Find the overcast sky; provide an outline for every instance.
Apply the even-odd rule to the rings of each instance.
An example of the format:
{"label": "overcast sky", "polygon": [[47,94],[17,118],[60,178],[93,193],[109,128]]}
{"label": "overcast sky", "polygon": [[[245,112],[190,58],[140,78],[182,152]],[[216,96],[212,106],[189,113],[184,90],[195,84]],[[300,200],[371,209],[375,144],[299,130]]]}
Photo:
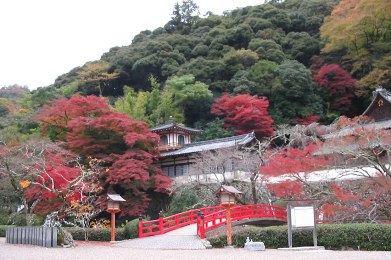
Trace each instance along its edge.
{"label": "overcast sky", "polygon": [[[106,52],[112,47],[129,45],[136,34],[143,30],[152,30],[165,24],[169,21],[175,3],[183,0],[40,0],[0,0],[0,87],[16,84],[27,86],[31,89],[52,84],[57,77],[68,72],[73,68],[84,65],[86,62],[100,59],[101,55]],[[238,7],[261,4],[265,0],[195,0],[200,9],[202,15],[209,11],[219,15],[226,10],[232,10]]]}

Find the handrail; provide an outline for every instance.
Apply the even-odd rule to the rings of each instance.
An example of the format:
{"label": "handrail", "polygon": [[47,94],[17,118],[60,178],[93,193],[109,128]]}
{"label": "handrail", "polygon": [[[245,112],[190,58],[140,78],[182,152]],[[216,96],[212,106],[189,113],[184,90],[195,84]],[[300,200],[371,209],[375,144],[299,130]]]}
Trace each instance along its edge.
{"label": "handrail", "polygon": [[[253,204],[249,205],[235,206],[230,208],[231,214],[231,221],[235,221],[252,218],[263,218],[279,220],[286,222],[287,218],[286,209],[282,207],[265,204]],[[200,238],[205,238],[205,233],[210,230],[214,229],[218,227],[226,224],[226,209],[201,217],[197,223],[197,233]]]}
{"label": "handrail", "polygon": [[[150,236],[163,234],[181,227],[192,224],[197,223],[197,233],[201,238],[205,238],[205,232],[225,224],[226,218],[226,208],[219,206],[211,206],[213,207],[208,207],[190,210],[166,217],[160,217],[159,219],[147,221],[140,220],[138,233],[140,238]],[[264,218],[280,220],[286,222],[287,216],[285,208],[266,204],[253,204],[249,205],[235,206],[231,208],[231,221],[235,221],[250,218]]]}
{"label": "handrail", "polygon": [[139,237],[146,237],[150,236],[163,234],[181,227],[192,224],[197,223],[198,214],[207,215],[220,210],[223,209],[221,206],[213,206],[209,207],[194,209],[176,214],[166,217],[160,217],[159,219],[147,221],[140,219],[139,224],[139,228],[138,233]]}

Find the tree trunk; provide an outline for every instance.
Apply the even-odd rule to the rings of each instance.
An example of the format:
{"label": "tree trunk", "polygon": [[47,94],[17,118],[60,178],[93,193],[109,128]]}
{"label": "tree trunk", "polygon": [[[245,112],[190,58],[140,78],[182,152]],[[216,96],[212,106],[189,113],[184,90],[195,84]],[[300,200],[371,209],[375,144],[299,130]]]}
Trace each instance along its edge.
{"label": "tree trunk", "polygon": [[257,204],[258,200],[257,199],[256,182],[257,179],[256,174],[252,174],[250,178],[251,187],[251,191],[252,195],[253,204]]}

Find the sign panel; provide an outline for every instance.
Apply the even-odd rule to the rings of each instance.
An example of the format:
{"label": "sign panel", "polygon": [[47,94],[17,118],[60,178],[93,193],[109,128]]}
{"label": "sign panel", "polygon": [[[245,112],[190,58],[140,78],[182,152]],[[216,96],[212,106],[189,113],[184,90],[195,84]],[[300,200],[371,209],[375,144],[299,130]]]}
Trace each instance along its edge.
{"label": "sign panel", "polygon": [[315,225],[315,216],[314,207],[312,206],[294,206],[290,208],[291,212],[290,211],[291,218],[292,228],[299,228],[314,227]]}

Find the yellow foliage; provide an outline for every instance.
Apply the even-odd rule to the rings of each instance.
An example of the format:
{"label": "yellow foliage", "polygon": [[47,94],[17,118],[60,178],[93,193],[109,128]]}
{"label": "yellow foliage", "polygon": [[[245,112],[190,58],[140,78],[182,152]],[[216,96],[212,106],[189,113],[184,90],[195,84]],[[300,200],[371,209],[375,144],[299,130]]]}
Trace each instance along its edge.
{"label": "yellow foliage", "polygon": [[25,189],[29,187],[31,183],[31,182],[27,180],[22,180],[24,181],[20,181],[19,183],[22,189]]}
{"label": "yellow foliage", "polygon": [[27,109],[22,108],[17,111],[20,113],[27,113],[30,111]]}
{"label": "yellow foliage", "polygon": [[[322,26],[320,29],[322,39],[326,41],[326,44],[322,51],[325,52],[337,51],[346,48],[356,51],[361,48],[366,46],[369,40],[375,42],[379,40],[383,37],[383,33],[388,30],[386,25],[391,19],[391,5],[389,4],[389,0],[341,0],[338,5],[335,6],[330,16],[326,17]],[[373,32],[378,32],[369,39],[366,37]]]}

